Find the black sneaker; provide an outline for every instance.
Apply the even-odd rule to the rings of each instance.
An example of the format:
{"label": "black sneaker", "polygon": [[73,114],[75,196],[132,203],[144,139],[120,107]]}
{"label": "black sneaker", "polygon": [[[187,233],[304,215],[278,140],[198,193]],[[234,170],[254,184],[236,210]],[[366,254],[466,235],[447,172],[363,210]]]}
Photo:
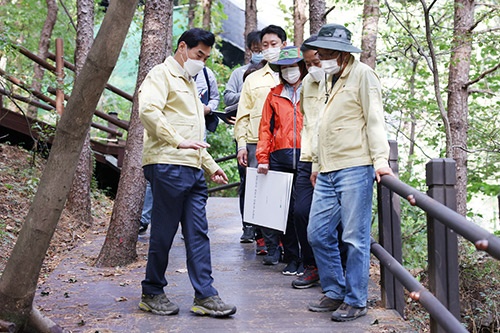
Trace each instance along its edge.
{"label": "black sneaker", "polygon": [[240,243],[253,243],[255,239],[255,231],[254,227],[250,226],[245,226],[243,229],[243,233],[241,237],[240,238]]}
{"label": "black sneaker", "polygon": [[137,234],[142,235],[146,234],[147,229],[149,224],[143,223],[141,222],[140,224],[139,233]]}
{"label": "black sneaker", "polygon": [[283,268],[282,274],[287,275],[296,275],[298,270],[299,264],[296,260],[291,260],[284,269]]}
{"label": "black sneaker", "polygon": [[342,303],[338,309],[334,312],[332,314],[331,319],[334,321],[342,322],[355,320],[356,319],[367,314],[367,308],[365,307],[354,307],[349,305],[345,303]]}
{"label": "black sneaker", "polygon": [[281,255],[281,251],[279,250],[280,249],[276,247],[273,249],[268,249],[268,252],[263,259],[263,264],[266,265],[277,265],[279,262]]}
{"label": "black sneaker", "polygon": [[292,282],[292,287],[296,288],[297,289],[304,289],[312,287],[318,285],[319,281],[319,277],[317,268],[314,266],[306,266],[305,270],[302,276],[293,281]]}
{"label": "black sneaker", "polygon": [[343,300],[338,300],[332,299],[326,296],[324,296],[317,302],[311,302],[308,307],[309,310],[315,312],[328,312],[337,310],[343,303]]}
{"label": "black sneaker", "polygon": [[236,311],[236,306],[229,304],[224,303],[218,295],[213,296],[202,299],[195,298],[191,311],[192,312],[198,315],[209,315],[213,317],[223,317],[233,315]]}
{"label": "black sneaker", "polygon": [[176,315],[179,311],[179,307],[168,299],[165,294],[150,295],[142,294],[141,301],[138,306],[142,310],[147,312],[151,312],[157,315]]}
{"label": "black sneaker", "polygon": [[300,262],[297,269],[297,273],[296,276],[301,276],[303,275],[305,270],[304,266],[302,262]]}

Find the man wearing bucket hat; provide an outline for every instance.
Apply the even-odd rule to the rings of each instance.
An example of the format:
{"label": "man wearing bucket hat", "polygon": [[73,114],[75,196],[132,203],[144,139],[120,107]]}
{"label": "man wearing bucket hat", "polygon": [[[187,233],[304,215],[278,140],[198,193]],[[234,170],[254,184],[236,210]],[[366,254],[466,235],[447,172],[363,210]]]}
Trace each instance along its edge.
{"label": "man wearing bucket hat", "polygon": [[[258,173],[266,174],[270,170],[292,173],[296,180],[297,168],[300,155],[300,133],[302,129],[303,118],[300,112],[300,92],[303,78],[307,75],[307,70],[299,47],[293,46],[287,46],[281,50],[277,61],[270,63],[271,69],[278,73],[280,78],[280,84],[270,90],[263,106],[259,129],[256,156],[258,163]],[[281,237],[284,251],[284,260],[287,264],[283,271],[284,275],[294,275],[302,273],[300,254],[297,235],[293,215],[293,206],[295,194],[292,185],[292,191],[285,234],[273,229],[262,227],[261,229],[269,252],[263,260],[264,265],[274,265],[278,263],[280,257],[279,242]]]}
{"label": "man wearing bucket hat", "polygon": [[[352,53],[358,53],[362,51],[351,44],[351,32],[342,25],[334,24],[326,24],[320,29],[317,40],[306,44],[317,51],[326,75],[324,94],[325,107],[320,114],[317,125],[317,136],[313,143],[313,163],[311,181],[315,185],[308,228],[308,238],[313,250],[324,295],[320,300],[309,304],[310,311],[333,311],[331,319],[335,321],[350,321],[366,314],[370,256],[370,236],[373,182],[375,178],[379,181],[382,175],[394,175],[388,164],[389,148],[384,120],[380,80],[371,68],[355,59]],[[346,267],[344,272],[338,245],[339,242],[337,228],[340,224],[343,229],[342,240],[347,249]]]}

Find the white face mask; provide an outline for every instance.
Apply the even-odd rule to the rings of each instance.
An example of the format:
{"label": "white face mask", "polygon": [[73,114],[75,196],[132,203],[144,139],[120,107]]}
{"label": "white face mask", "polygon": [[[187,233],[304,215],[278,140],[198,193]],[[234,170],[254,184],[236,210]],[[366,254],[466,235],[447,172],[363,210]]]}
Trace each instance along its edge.
{"label": "white face mask", "polygon": [[291,85],[295,84],[299,79],[301,74],[300,69],[299,67],[289,67],[281,69],[281,73],[284,80],[288,82]]}
{"label": "white face mask", "polygon": [[194,60],[190,58],[187,54],[187,48],[186,50],[186,54],[187,60],[185,61],[183,66],[185,71],[192,77],[193,77],[201,71],[205,65],[203,61],[199,60]]}
{"label": "white face mask", "polygon": [[321,60],[321,66],[325,73],[329,75],[333,74],[337,74],[340,70],[340,66],[338,64],[337,58],[333,59],[327,60]]}
{"label": "white face mask", "polygon": [[270,47],[262,51],[262,54],[265,60],[266,60],[269,62],[274,62],[278,60],[279,59],[279,55],[281,50],[280,47]]}
{"label": "white face mask", "polygon": [[314,66],[310,66],[312,67],[309,67],[308,71],[314,82],[319,82],[324,78],[325,74],[324,70],[322,68]]}

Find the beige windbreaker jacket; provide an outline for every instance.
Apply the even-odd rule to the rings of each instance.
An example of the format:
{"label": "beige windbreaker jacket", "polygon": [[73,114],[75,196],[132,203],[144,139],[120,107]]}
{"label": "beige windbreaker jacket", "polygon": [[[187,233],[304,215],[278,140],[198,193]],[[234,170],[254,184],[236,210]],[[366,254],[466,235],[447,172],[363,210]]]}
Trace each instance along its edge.
{"label": "beige windbreaker jacket", "polygon": [[373,165],[376,170],[382,167],[388,167],[389,147],[386,131],[383,110],[381,87],[380,81],[373,69],[357,60],[351,55],[351,59],[338,80],[333,87],[327,85],[329,97],[326,105],[319,117],[318,126],[318,135],[317,140],[313,140],[313,171],[326,172],[335,171],[351,167],[367,165]]}
{"label": "beige windbreaker jacket", "polygon": [[247,143],[257,144],[258,141],[259,127],[263,106],[269,92],[271,88],[275,86],[279,83],[279,79],[275,78],[274,73],[267,63],[264,67],[249,75],[244,81],[240,97],[234,128],[234,136],[238,145],[238,149],[245,147]]}
{"label": "beige windbreaker jacket", "polygon": [[186,75],[184,70],[171,55],[163,63],[156,66],[148,73],[139,90],[139,115],[144,128],[143,165],[154,164],[168,164],[181,165],[204,169],[210,175],[214,174],[219,168],[217,164],[205,149],[177,149],[178,145],[185,140],[192,140],[203,141],[205,134],[205,126],[203,106],[198,97],[196,86],[193,80]]}

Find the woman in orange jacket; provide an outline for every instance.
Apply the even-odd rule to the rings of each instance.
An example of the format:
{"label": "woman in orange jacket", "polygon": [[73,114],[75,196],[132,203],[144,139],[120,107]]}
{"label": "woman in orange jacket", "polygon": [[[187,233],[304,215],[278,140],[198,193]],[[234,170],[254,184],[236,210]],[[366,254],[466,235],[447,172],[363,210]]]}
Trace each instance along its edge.
{"label": "woman in orange jacket", "polygon": [[[270,64],[271,68],[278,73],[281,83],[271,89],[264,104],[259,129],[259,139],[256,151],[256,156],[258,163],[258,173],[267,174],[268,170],[272,170],[293,173],[295,180],[300,153],[301,132],[303,124],[303,117],[300,111],[300,92],[302,80],[308,72],[299,47],[289,46],[281,50],[279,60]],[[284,235],[279,231],[267,228],[262,228],[263,235],[268,249],[268,253],[263,260],[264,265],[274,265],[278,263],[281,255],[279,244],[281,238],[284,250],[284,261],[288,263],[282,273],[286,275],[295,275],[304,272],[301,265],[300,252],[293,217],[293,211],[294,189],[292,193],[286,231]]]}

